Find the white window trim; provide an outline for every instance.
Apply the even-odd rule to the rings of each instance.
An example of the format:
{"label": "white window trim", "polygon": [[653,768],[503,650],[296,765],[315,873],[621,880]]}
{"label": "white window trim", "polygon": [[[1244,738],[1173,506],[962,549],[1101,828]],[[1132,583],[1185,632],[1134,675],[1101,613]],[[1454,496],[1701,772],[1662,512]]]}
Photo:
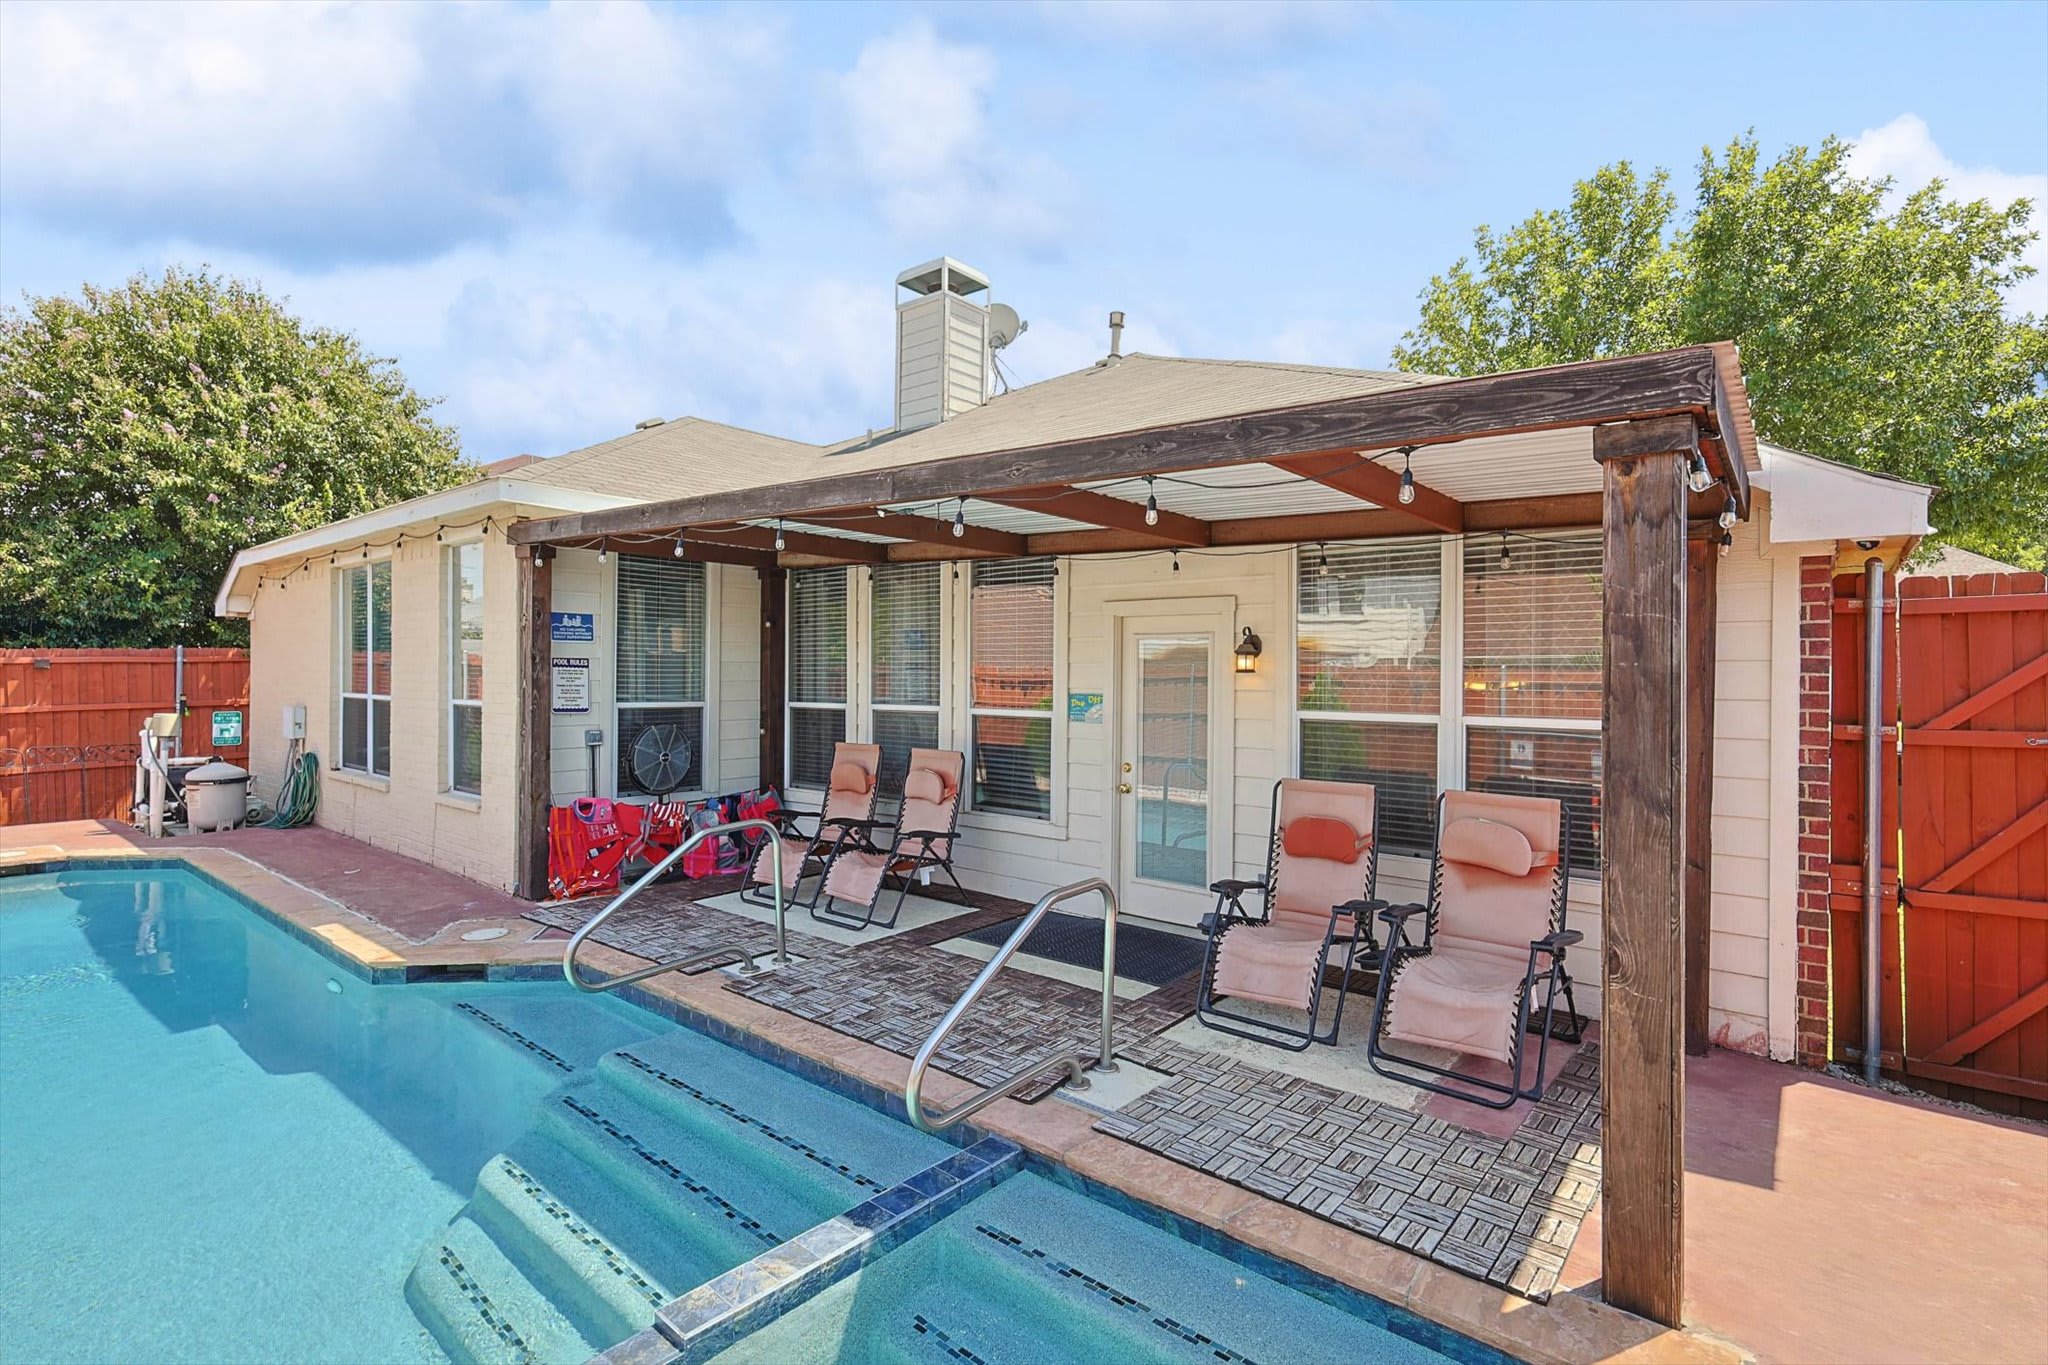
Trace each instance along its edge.
{"label": "white window trim", "polygon": [[[618,696],[618,636],[621,622],[618,565],[625,556],[609,555],[600,572],[600,600],[610,605],[610,642],[606,651],[591,650],[593,655],[604,654],[610,664],[610,728],[600,756],[600,786],[609,790],[612,799],[656,799],[643,793],[622,793],[619,788],[619,767],[622,757],[622,716],[638,710],[702,707],[700,733],[704,750],[700,760],[700,786],[675,792],[670,800],[695,800],[719,791],[720,774],[719,698],[721,597],[724,565],[704,563],[703,701],[620,703]],[[593,656],[593,672],[599,663]]]}
{"label": "white window trim", "polygon": [[[1542,718],[1467,714],[1465,705],[1464,536],[1436,536],[1442,547],[1442,587],[1440,599],[1440,710],[1433,714],[1413,713],[1306,711],[1300,705],[1300,649],[1292,638],[1286,655],[1288,762],[1285,771],[1300,776],[1302,721],[1306,720],[1438,725],[1438,794],[1464,788],[1469,731],[1493,729],[1526,730],[1601,735],[1604,722],[1586,718]],[[1599,870],[1571,869],[1569,905],[1598,907],[1604,865]],[[1297,544],[1291,561],[1285,612],[1293,635],[1299,631],[1299,583],[1305,556],[1318,548],[1312,544]],[[1383,871],[1404,879],[1427,879],[1429,858],[1389,853],[1383,861]],[[1335,542],[1378,546],[1423,537]],[[1555,532],[1555,539],[1572,538],[1574,531]]]}
{"label": "white window trim", "polygon": [[[1068,826],[1067,714],[1064,702],[1068,679],[1070,559],[1055,555],[1052,649],[1053,704],[1049,712],[1001,708],[977,708],[972,705],[972,599],[971,566],[962,570],[954,603],[958,643],[952,675],[959,703],[954,707],[956,748],[965,755],[967,770],[958,822],[961,828],[1065,840]],[[972,746],[973,720],[978,715],[1036,717],[1050,715],[1050,798],[1048,815],[1042,819],[1008,812],[975,810],[971,801],[973,762]]]}
{"label": "white window trim", "polygon": [[[375,701],[382,699],[390,708],[393,693],[355,692],[347,689],[350,648],[348,610],[350,576],[357,571],[372,572],[377,564],[387,565],[392,582],[391,603],[386,612],[395,620],[397,579],[394,560],[389,547],[363,552],[355,563],[334,565],[335,637],[337,641],[335,707],[331,716],[334,740],[332,771],[365,779],[374,789],[388,789],[391,773],[374,771],[376,747]],[[365,701],[365,767],[347,766],[343,733],[345,703],[350,700]],[[397,646],[395,627],[392,632],[392,677],[388,686],[396,688]],[[374,641],[374,627],[367,632],[366,641]],[[374,662],[367,676],[374,679]]]}
{"label": "white window trim", "polygon": [[[475,709],[479,727],[483,724],[484,698],[468,699],[460,696],[460,604],[457,596],[460,583],[460,552],[475,545],[479,552],[478,572],[483,580],[488,581],[484,538],[479,534],[447,539],[443,546],[441,564],[443,623],[443,694],[447,708],[442,717],[442,742],[443,756],[441,794],[459,802],[482,803],[482,773],[480,767],[476,792],[456,786],[456,766],[454,708]],[[488,597],[485,598],[484,637],[479,647],[487,648],[489,636]]]}

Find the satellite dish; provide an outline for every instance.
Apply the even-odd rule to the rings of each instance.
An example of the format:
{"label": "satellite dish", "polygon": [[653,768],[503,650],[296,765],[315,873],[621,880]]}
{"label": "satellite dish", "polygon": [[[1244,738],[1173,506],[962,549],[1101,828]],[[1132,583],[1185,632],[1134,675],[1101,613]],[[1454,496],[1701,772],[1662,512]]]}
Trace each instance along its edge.
{"label": "satellite dish", "polygon": [[635,783],[650,795],[663,796],[682,787],[693,760],[693,747],[682,726],[670,723],[656,723],[642,729],[630,747],[629,768]]}
{"label": "satellite dish", "polygon": [[1003,349],[1028,329],[1028,323],[1020,318],[1015,309],[1005,304],[997,303],[991,305],[989,311],[989,331],[991,350]]}

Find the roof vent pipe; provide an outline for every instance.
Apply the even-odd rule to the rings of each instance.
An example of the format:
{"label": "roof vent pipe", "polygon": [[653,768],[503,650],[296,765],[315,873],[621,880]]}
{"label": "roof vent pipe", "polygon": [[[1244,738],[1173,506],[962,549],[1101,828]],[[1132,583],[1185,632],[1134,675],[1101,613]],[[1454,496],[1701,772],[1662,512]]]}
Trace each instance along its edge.
{"label": "roof vent pipe", "polygon": [[642,431],[654,428],[664,424],[667,419],[660,417],[652,417],[638,421],[635,425],[635,431]]}
{"label": "roof vent pipe", "polygon": [[1121,336],[1125,320],[1123,311],[1112,311],[1109,315],[1109,329],[1110,335],[1109,358],[1113,360],[1121,358]]}

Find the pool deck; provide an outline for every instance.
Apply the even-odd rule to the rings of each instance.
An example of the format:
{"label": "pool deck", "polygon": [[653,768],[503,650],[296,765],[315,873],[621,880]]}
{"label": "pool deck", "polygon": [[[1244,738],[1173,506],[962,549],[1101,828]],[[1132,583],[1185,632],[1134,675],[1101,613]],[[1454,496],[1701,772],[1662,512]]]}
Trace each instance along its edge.
{"label": "pool deck", "polygon": [[[1718,1051],[1687,1066],[1687,1331],[1671,1332],[1600,1304],[1597,1205],[1565,1260],[1558,1293],[1541,1305],[1096,1130],[1100,1115],[1072,1104],[1001,1101],[977,1115],[977,1124],[1082,1174],[1532,1361],[2048,1361],[2048,1129],[1885,1094],[1753,1057]],[[323,830],[247,831],[149,845],[119,827],[83,822],[0,829],[0,864],[83,857],[179,856],[367,966],[533,964],[558,962],[561,934],[520,918],[526,903]],[[905,1057],[727,989],[723,973],[654,977],[648,989],[851,1077],[901,1092],[909,1069]],[[941,1105],[963,1098],[974,1087],[936,1073],[927,1091]],[[627,970],[641,959],[596,946],[588,959],[599,970]],[[460,936],[476,928],[506,928],[504,936],[475,943]]]}

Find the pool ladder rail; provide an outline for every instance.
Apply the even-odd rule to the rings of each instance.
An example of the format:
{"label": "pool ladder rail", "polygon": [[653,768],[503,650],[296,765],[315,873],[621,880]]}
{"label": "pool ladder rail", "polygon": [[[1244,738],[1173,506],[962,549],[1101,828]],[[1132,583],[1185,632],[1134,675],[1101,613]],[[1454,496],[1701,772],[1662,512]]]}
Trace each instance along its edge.
{"label": "pool ladder rail", "polygon": [[774,963],[780,967],[791,961],[786,948],[785,905],[782,844],[775,825],[764,819],[750,818],[698,829],[617,896],[572,935],[564,952],[563,973],[570,984],[580,991],[594,993],[605,992],[670,971],[686,970],[725,957],[737,957],[739,974],[753,976],[765,969],[756,964],[753,949],[738,943],[720,945],[668,961],[657,963],[619,976],[585,977],[576,960],[577,951],[596,929],[704,840],[748,828],[764,831],[773,862],[774,922]]}
{"label": "pool ladder rail", "polygon": [[[1114,888],[1103,878],[1093,878],[1050,891],[1035,902],[1018,926],[937,1025],[912,1062],[905,1091],[905,1105],[912,1124],[933,1134],[953,1125],[999,1099],[1009,1096],[1057,1067],[1066,1070],[1065,1085],[1078,1091],[1089,1087],[1088,1073],[1114,1074],[1113,1029],[1117,904]],[[1085,1053],[1055,1052],[1035,1061],[1009,1079],[990,1086],[951,1108],[933,1111],[924,1107],[922,1091],[927,1070],[942,1044],[1004,965],[1054,905],[1097,891],[1102,898],[1104,918],[1100,1036],[1095,1066],[1084,1068]]]}

